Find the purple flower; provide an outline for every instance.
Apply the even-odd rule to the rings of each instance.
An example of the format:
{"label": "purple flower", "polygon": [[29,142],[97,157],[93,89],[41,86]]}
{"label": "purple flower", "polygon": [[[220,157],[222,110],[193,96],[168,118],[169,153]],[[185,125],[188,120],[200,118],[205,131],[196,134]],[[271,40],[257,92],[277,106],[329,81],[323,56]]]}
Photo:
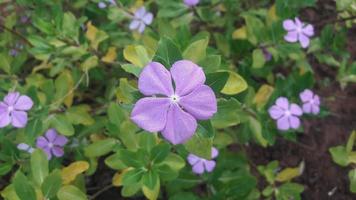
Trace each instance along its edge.
{"label": "purple flower", "polygon": [[108,5],[106,4],[112,5],[116,5],[116,4],[115,0],[106,0],[106,2],[104,1],[99,2],[98,5],[99,8],[102,9],[106,8]]}
{"label": "purple flower", "polygon": [[18,54],[19,53],[18,50],[13,48],[14,49],[10,49],[9,54],[11,56],[16,57]]}
{"label": "purple flower", "polygon": [[276,100],[276,104],[271,107],[268,111],[272,119],[277,120],[277,128],[280,130],[287,130],[291,128],[293,129],[297,129],[300,125],[300,120],[298,117],[302,115],[302,111],[300,107],[296,104],[292,103],[291,105],[286,97],[280,97]]}
{"label": "purple flower", "polygon": [[[188,158],[188,161],[192,167],[193,172],[197,174],[201,174],[205,172],[203,171],[212,172],[216,165],[216,162],[213,160],[207,160],[203,158],[197,156],[193,154],[189,154],[187,160]],[[211,155],[212,159],[216,158],[217,157],[219,153],[217,149],[214,146],[212,149]]]}
{"label": "purple flower", "polygon": [[184,4],[191,7],[194,6],[196,6],[199,2],[201,0],[184,0]]}
{"label": "purple flower", "polygon": [[[174,63],[169,71],[161,64],[157,62],[151,62],[144,68],[140,75],[138,82],[138,87],[141,93],[147,96],[152,96],[140,99],[136,104],[131,114],[131,119],[140,127],[150,132],[161,132],[164,138],[174,144],[184,143],[188,139],[192,137],[197,127],[197,120],[206,120],[212,117],[217,110],[217,104],[215,95],[212,89],[208,86],[204,84],[206,78],[204,72],[199,66],[188,60],[181,60]],[[172,80],[175,82],[173,87]]]}
{"label": "purple flower", "polygon": [[272,59],[272,55],[266,48],[262,48],[262,51],[264,55],[266,61],[270,61]]}
{"label": "purple flower", "polygon": [[31,154],[32,153],[34,152],[34,148],[33,148],[27,144],[25,143],[21,143],[17,145],[17,148],[20,150],[25,151]]}
{"label": "purple flower", "polygon": [[136,30],[140,33],[142,33],[144,30],[146,26],[151,24],[153,20],[153,14],[151,13],[146,11],[145,7],[141,7],[135,11],[133,19],[129,26],[129,29],[132,30]]}
{"label": "purple flower", "polygon": [[5,97],[3,101],[0,101],[0,128],[2,128],[7,126],[11,123],[13,127],[20,128],[22,128],[26,126],[27,122],[27,115],[26,111],[30,110],[32,108],[33,104],[32,100],[27,96],[26,95],[22,95],[21,96],[19,92],[9,92]]}
{"label": "purple flower", "polygon": [[290,19],[284,20],[283,25],[284,29],[289,32],[285,35],[284,39],[289,42],[293,43],[299,41],[302,47],[305,48],[309,46],[310,41],[309,37],[312,37],[314,34],[314,30],[313,26],[309,24],[307,25],[300,21],[296,16],[295,21],[294,21]]}
{"label": "purple flower", "polygon": [[300,93],[300,98],[303,103],[303,107],[302,105],[303,111],[305,113],[309,113],[318,114],[320,111],[320,99],[318,95],[314,94],[311,90],[307,89],[304,90],[304,91]]}
{"label": "purple flower", "polygon": [[53,154],[55,157],[62,157],[64,154],[63,147],[68,141],[68,140],[65,136],[59,135],[57,133],[55,129],[50,129],[46,131],[45,137],[41,136],[37,138],[36,144],[37,148],[40,148],[47,154],[49,161],[51,158]]}

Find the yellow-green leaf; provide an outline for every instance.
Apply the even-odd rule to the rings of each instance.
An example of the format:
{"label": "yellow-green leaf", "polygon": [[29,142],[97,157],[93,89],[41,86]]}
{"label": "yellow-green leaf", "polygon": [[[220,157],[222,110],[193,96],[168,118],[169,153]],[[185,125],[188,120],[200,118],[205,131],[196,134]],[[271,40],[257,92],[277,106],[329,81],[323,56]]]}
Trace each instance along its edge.
{"label": "yellow-green leaf", "polygon": [[125,169],[120,172],[115,173],[113,177],[112,182],[113,185],[118,187],[121,186],[122,186],[122,179],[123,175],[129,171],[130,169],[131,168],[127,168]]}
{"label": "yellow-green leaf", "polygon": [[208,38],[201,39],[194,42],[187,47],[183,53],[183,58],[189,60],[190,60],[196,63],[202,60],[206,57],[206,50],[209,42],[209,38],[207,37]]}
{"label": "yellow-green leaf", "polygon": [[90,42],[91,47],[96,50],[97,50],[98,47],[100,43],[108,38],[108,36],[105,32],[98,29],[89,21],[87,24],[87,28],[86,37]]}
{"label": "yellow-green leaf", "polygon": [[248,86],[245,80],[240,75],[235,72],[231,71],[227,71],[229,72],[229,77],[224,87],[221,91],[221,93],[228,95],[233,95],[238,94],[242,92],[247,89],[247,85]]}
{"label": "yellow-green leaf", "polygon": [[246,26],[242,26],[241,28],[235,30],[232,34],[232,38],[234,39],[238,39],[243,40],[247,38],[247,33]]}
{"label": "yellow-green leaf", "polygon": [[81,64],[81,69],[86,72],[95,67],[98,65],[98,61],[99,61],[97,56],[92,56],[88,58]]}
{"label": "yellow-green leaf", "polygon": [[68,184],[74,180],[77,176],[78,175],[84,172],[89,169],[89,163],[85,161],[77,161],[73,163],[72,163],[68,166],[62,169],[61,172],[63,183],[64,184]]}
{"label": "yellow-green leaf", "polygon": [[145,186],[142,186],[142,190],[146,198],[150,200],[156,200],[158,197],[160,190],[160,182],[158,181],[153,190],[152,190]]}
{"label": "yellow-green leaf", "polygon": [[79,189],[76,187],[72,185],[66,185],[68,186],[64,186],[58,191],[57,196],[59,200],[87,200],[87,198],[85,194]]}
{"label": "yellow-green leaf", "polygon": [[277,21],[278,19],[278,17],[276,13],[276,5],[274,5],[276,4],[272,5],[268,11],[267,16],[267,23],[270,24],[273,22]]}
{"label": "yellow-green leaf", "polygon": [[114,62],[117,56],[116,49],[116,47],[110,47],[107,52],[105,56],[101,59],[103,62],[110,63]]}
{"label": "yellow-green leaf", "polygon": [[253,103],[257,105],[258,108],[260,108],[264,106],[268,101],[274,90],[275,89],[271,86],[266,84],[263,84],[258,90],[254,98]]}
{"label": "yellow-green leaf", "polygon": [[305,164],[303,160],[299,165],[298,167],[292,168],[287,168],[278,173],[275,180],[279,182],[287,182],[291,180],[296,177],[300,176],[303,172],[305,167]]}
{"label": "yellow-green leaf", "polygon": [[125,47],[123,54],[124,54],[124,58],[131,63],[142,68],[143,67],[151,61],[151,59],[147,52],[147,51],[144,46],[140,45],[129,45]]}

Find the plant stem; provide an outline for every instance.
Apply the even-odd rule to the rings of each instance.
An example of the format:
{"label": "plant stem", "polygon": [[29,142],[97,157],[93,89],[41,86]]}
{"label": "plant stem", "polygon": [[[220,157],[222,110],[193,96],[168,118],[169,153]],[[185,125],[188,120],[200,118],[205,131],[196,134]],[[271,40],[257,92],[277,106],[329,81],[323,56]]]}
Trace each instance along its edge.
{"label": "plant stem", "polygon": [[111,183],[110,185],[108,185],[103,188],[94,194],[89,198],[90,200],[94,200],[103,193],[108,190],[114,187]]}
{"label": "plant stem", "polygon": [[22,35],[18,32],[5,26],[1,24],[0,25],[0,29],[4,29],[2,30],[7,31],[20,38],[29,45],[32,46],[30,42]]}

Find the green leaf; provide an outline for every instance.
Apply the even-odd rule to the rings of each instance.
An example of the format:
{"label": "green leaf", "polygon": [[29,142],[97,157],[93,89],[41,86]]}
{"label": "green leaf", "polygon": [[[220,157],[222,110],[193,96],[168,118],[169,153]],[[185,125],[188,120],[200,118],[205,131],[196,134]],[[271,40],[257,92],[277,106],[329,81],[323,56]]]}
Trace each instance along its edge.
{"label": "green leaf", "polygon": [[0,53],[0,69],[1,69],[8,74],[12,73],[11,72],[11,67],[9,62],[7,58],[9,57],[3,55],[3,54]]}
{"label": "green leaf", "polygon": [[329,149],[329,151],[331,154],[333,161],[341,166],[347,166],[349,164],[348,155],[346,148],[343,146],[337,146]]}
{"label": "green leaf", "polygon": [[72,185],[66,185],[68,186],[64,186],[58,191],[57,196],[59,200],[86,200],[88,199],[86,195],[79,189],[76,187]]}
{"label": "green leaf", "polygon": [[51,126],[57,130],[60,133],[66,136],[73,136],[75,131],[73,126],[65,116],[61,114],[58,114],[50,118],[50,122]]}
{"label": "green leaf", "polygon": [[121,158],[121,155],[118,153],[114,153],[116,154],[111,155],[105,159],[105,164],[109,166],[111,168],[117,170],[122,170],[128,167],[123,163],[123,162]]}
{"label": "green leaf", "polygon": [[142,190],[146,198],[150,200],[156,200],[158,198],[160,189],[160,183],[158,180],[158,182],[153,189],[149,189],[151,188],[145,186],[145,185],[142,186]]}
{"label": "green leaf", "polygon": [[121,159],[121,160],[126,166],[130,167],[139,168],[144,166],[145,164],[143,159],[144,159],[146,152],[140,149],[135,152],[124,149],[120,149],[117,153],[117,154]]}
{"label": "green leaf", "polygon": [[40,132],[41,134],[42,132],[42,120],[40,119],[33,119],[35,120],[31,120],[27,125],[25,129],[25,134],[29,141],[34,141]]}
{"label": "green leaf", "polygon": [[32,175],[34,179],[38,186],[42,186],[41,185],[46,177],[47,177],[49,172],[48,165],[48,158],[47,156],[42,150],[38,149],[31,154],[31,169]]}
{"label": "green leaf", "polygon": [[182,59],[182,56],[180,51],[176,44],[169,38],[167,37],[162,37],[158,43],[158,45],[157,50],[153,59],[153,61],[156,61],[162,63],[166,68],[170,68],[174,62],[175,62]]}
{"label": "green leaf", "polygon": [[206,50],[209,42],[209,38],[207,36],[206,38],[198,40],[192,43],[184,50],[183,54],[183,58],[189,60],[193,61],[193,62],[197,63],[205,58],[206,54]]}
{"label": "green leaf", "polygon": [[14,179],[13,180],[14,187],[17,195],[21,200],[35,200],[37,199],[35,191],[31,184],[25,175],[20,171],[18,171],[15,175]]}
{"label": "green leaf", "polygon": [[353,131],[350,136],[347,142],[346,149],[346,150],[349,154],[352,150],[354,145],[354,143],[356,139],[356,131]]}
{"label": "green leaf", "polygon": [[249,117],[249,127],[254,137],[257,141],[258,143],[264,147],[267,147],[268,143],[268,142],[263,136],[262,131],[262,127],[260,122],[253,117]]}
{"label": "green leaf", "polygon": [[227,100],[225,99],[218,99],[218,110],[211,120],[213,127],[218,128],[220,129],[237,125],[246,118],[247,118],[247,114],[243,112],[242,106],[240,102],[233,98],[231,98]]}
{"label": "green leaf", "polygon": [[50,175],[45,178],[43,183],[41,187],[43,195],[47,198],[51,198],[55,197],[60,188],[61,188],[62,182],[61,174],[60,170],[56,169]]}
{"label": "green leaf", "polygon": [[144,176],[144,171],[140,168],[135,168],[125,173],[122,178],[122,183],[124,186],[129,185],[134,185],[140,182],[142,178],[143,174]]}
{"label": "green leaf", "polygon": [[90,107],[87,105],[78,105],[80,106],[70,107],[66,112],[66,116],[68,120],[77,125],[79,124],[86,125],[90,125],[94,123],[95,122],[94,120],[89,113],[90,111]]}
{"label": "green leaf", "polygon": [[86,72],[95,67],[98,66],[99,62],[99,61],[98,57],[94,55],[95,56],[92,56],[88,58],[81,64],[80,68],[85,72]]}
{"label": "green leaf", "polygon": [[111,123],[115,124],[119,126],[124,120],[126,117],[125,113],[121,107],[118,104],[114,103],[110,103],[110,104],[107,110],[109,119]]}
{"label": "green leaf", "polygon": [[142,181],[143,179],[143,185],[147,187],[152,190],[155,188],[156,184],[158,184],[159,180],[159,177],[156,171],[152,170],[151,170],[147,172],[143,175]]}
{"label": "green leaf", "polygon": [[187,150],[191,153],[203,158],[210,160],[211,158],[212,142],[212,138],[208,138],[201,135],[197,133],[195,133],[193,137],[187,141],[184,145]]}
{"label": "green leaf", "polygon": [[4,175],[11,171],[11,170],[13,166],[12,164],[8,163],[1,163],[0,168],[0,176]]}
{"label": "green leaf", "polygon": [[265,26],[263,22],[257,17],[249,14],[247,14],[243,15],[244,18],[246,23],[247,37],[247,38],[252,44],[257,45],[258,42],[262,40],[262,36],[263,38],[266,34],[265,33]]}
{"label": "green leaf", "polygon": [[350,191],[354,193],[356,193],[356,169],[353,169],[349,171],[348,175],[350,183]]}
{"label": "green leaf", "polygon": [[151,60],[150,56],[149,56],[145,47],[141,45],[129,45],[127,46],[126,46],[123,53],[125,59],[134,65],[139,67],[142,68],[148,64]]}
{"label": "green leaf", "polygon": [[185,160],[181,157],[178,155],[173,153],[169,153],[169,154],[166,158],[161,164],[167,165],[168,166],[174,170],[174,171],[178,171],[182,169],[185,165]]}
{"label": "green leaf", "polygon": [[264,54],[261,49],[255,49],[252,54],[253,60],[253,62],[252,67],[255,68],[259,68],[263,67],[266,61],[265,58]]}
{"label": "green leaf", "polygon": [[79,31],[79,25],[75,16],[70,12],[65,12],[67,13],[64,13],[62,25],[62,31],[61,33],[67,37],[68,37],[74,40],[74,41],[78,41]]}
{"label": "green leaf", "polygon": [[117,134],[120,139],[121,142],[130,150],[136,150],[139,146],[137,139],[138,135],[137,136],[136,132],[138,129],[137,125],[132,122],[132,121],[127,120],[123,122],[122,121],[120,129]]}
{"label": "green leaf", "polygon": [[157,164],[162,162],[168,155],[170,152],[170,145],[166,143],[161,143],[157,145],[151,150],[150,156],[150,160],[155,163]]}
{"label": "green leaf", "polygon": [[286,183],[284,184],[278,188],[278,190],[276,193],[276,199],[279,200],[284,200],[288,199],[301,200],[301,196],[300,196],[303,191],[304,191],[304,187],[302,185],[295,183]]}
{"label": "green leaf", "polygon": [[85,156],[90,157],[99,157],[107,154],[112,151],[117,142],[116,140],[112,138],[107,138],[109,139],[105,139],[97,141],[96,141],[85,148],[84,151]]}
{"label": "green leaf", "polygon": [[227,72],[213,72],[215,73],[210,73],[206,75],[206,82],[205,84],[211,87],[214,91],[214,92],[218,94],[224,87],[229,77],[229,73]]}

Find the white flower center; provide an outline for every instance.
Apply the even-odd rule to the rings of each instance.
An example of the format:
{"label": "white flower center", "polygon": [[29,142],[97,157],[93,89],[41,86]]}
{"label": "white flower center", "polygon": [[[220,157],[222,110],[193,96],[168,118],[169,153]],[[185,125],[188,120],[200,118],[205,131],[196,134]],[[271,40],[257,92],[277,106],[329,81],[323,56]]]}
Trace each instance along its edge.
{"label": "white flower center", "polygon": [[170,97],[171,102],[175,104],[177,104],[179,102],[180,98],[178,95],[174,94]]}
{"label": "white flower center", "polygon": [[286,110],[285,113],[286,116],[290,116],[291,114],[292,113],[288,110]]}
{"label": "white flower center", "polygon": [[315,102],[314,99],[311,99],[310,102],[312,104],[316,103]]}
{"label": "white flower center", "polygon": [[51,148],[53,148],[54,144],[50,142],[49,144],[48,142],[48,147]]}
{"label": "white flower center", "polygon": [[14,107],[12,106],[8,106],[8,112],[12,112],[14,109]]}

